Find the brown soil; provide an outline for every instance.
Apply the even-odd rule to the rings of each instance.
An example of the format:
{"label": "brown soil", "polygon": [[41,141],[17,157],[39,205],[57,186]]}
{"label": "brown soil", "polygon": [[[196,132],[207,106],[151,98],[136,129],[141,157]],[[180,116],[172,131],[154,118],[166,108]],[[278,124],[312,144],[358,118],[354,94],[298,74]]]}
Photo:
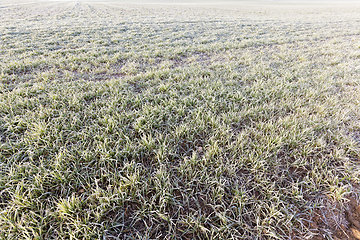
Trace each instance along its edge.
{"label": "brown soil", "polygon": [[315,212],[314,216],[312,219],[311,227],[317,234],[317,236],[313,237],[312,240],[320,240],[329,239],[325,237],[331,235],[334,240],[360,240],[360,206],[354,198],[350,198],[346,204],[341,205],[338,203],[330,201],[326,204],[326,208]]}

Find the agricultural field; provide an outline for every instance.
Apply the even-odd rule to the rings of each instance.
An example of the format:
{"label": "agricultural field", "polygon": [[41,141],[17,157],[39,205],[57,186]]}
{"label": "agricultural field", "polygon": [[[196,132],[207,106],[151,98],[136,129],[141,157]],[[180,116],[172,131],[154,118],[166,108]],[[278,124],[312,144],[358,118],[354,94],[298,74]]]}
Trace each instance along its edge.
{"label": "agricultural field", "polygon": [[115,1],[0,1],[0,239],[280,239],[360,239],[360,2],[241,1],[234,3],[180,3],[176,1],[153,4],[122,3]]}

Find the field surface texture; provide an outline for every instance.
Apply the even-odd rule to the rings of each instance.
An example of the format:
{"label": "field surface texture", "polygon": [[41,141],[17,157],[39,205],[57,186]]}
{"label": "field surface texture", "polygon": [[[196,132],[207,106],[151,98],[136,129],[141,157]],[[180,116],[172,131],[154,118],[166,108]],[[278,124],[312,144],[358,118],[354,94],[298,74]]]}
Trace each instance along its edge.
{"label": "field surface texture", "polygon": [[126,4],[111,2],[60,1],[30,2],[0,1],[0,239],[310,239],[360,239],[359,175],[360,171],[360,4],[316,3],[307,4],[275,2],[224,4]]}

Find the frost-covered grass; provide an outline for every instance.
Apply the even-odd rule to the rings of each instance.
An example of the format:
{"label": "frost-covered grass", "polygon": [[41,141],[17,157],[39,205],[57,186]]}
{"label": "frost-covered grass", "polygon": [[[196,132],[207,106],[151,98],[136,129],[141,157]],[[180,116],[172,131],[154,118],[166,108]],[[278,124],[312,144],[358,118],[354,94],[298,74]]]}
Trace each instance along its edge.
{"label": "frost-covered grass", "polygon": [[[360,19],[358,6],[314,7],[295,5],[260,5],[250,4],[221,6],[185,5],[135,5],[111,3],[49,2],[45,4],[0,4],[0,179],[0,239],[294,239],[310,239],[315,236],[330,237],[346,221],[330,214],[321,215],[329,204],[336,204],[343,215],[349,198],[359,199],[360,115]],[[320,218],[325,224],[317,228],[310,222]]]}

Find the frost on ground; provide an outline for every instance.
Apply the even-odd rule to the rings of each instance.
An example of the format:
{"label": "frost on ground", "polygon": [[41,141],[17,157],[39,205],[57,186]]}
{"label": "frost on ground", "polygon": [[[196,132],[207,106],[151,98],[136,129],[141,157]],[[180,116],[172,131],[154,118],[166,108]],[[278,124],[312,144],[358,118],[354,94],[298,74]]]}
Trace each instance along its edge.
{"label": "frost on ground", "polygon": [[299,4],[243,2],[229,5],[211,4],[123,4],[110,1],[72,2],[51,1],[39,3],[2,1],[0,8],[0,238],[5,239],[310,239],[359,239],[360,223],[359,201],[360,37],[360,4]]}

